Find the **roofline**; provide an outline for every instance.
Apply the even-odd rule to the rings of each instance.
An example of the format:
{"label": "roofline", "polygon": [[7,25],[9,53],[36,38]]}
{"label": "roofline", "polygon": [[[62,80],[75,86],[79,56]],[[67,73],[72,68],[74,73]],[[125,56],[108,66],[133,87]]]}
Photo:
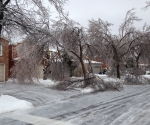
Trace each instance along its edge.
{"label": "roofline", "polygon": [[14,42],[10,43],[10,45],[17,45],[23,43],[21,42],[12,43]]}
{"label": "roofline", "polygon": [[[89,60],[90,61],[91,61],[92,64],[103,64],[103,62],[95,61],[93,60]],[[88,60],[87,60],[83,60],[88,62],[83,62],[85,63],[89,63],[88,61]],[[92,63],[92,61],[93,61],[93,62]]]}
{"label": "roofline", "polygon": [[9,39],[1,35],[0,34],[0,38],[2,38],[6,40],[8,40],[6,41],[10,43],[13,42]]}

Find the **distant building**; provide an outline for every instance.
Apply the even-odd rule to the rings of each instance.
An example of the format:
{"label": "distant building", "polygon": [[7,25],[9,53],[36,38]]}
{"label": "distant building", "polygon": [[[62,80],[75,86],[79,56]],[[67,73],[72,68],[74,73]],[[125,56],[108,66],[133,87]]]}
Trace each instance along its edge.
{"label": "distant building", "polygon": [[145,70],[148,65],[149,64],[139,64],[139,68]]}

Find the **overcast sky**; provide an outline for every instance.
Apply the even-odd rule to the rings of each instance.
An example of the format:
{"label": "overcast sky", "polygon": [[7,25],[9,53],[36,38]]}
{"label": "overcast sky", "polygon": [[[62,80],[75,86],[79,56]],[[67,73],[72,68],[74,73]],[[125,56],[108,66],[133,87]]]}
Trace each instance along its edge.
{"label": "overcast sky", "polygon": [[125,16],[127,11],[133,8],[135,8],[136,15],[144,20],[136,24],[137,27],[140,27],[146,22],[150,24],[150,9],[146,11],[143,11],[142,8],[146,6],[146,0],[69,0],[67,4],[64,8],[66,9],[64,10],[69,12],[69,14],[70,18],[80,23],[82,26],[87,27],[88,27],[88,20],[93,19],[98,20],[96,19],[100,18],[105,21],[107,21],[114,24],[114,26],[112,26],[112,30],[114,34],[118,33],[118,28],[119,26],[122,22]]}

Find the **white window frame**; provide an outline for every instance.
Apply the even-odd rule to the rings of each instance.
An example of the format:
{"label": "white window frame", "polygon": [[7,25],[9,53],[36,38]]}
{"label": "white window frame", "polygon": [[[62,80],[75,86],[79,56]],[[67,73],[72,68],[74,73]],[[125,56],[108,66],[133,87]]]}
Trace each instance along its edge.
{"label": "white window frame", "polygon": [[3,54],[3,48],[1,42],[0,43],[0,56],[4,55]]}
{"label": "white window frame", "polygon": [[4,63],[0,63],[2,65],[4,65],[4,70],[3,68],[4,72],[3,83],[5,80],[5,64]]}

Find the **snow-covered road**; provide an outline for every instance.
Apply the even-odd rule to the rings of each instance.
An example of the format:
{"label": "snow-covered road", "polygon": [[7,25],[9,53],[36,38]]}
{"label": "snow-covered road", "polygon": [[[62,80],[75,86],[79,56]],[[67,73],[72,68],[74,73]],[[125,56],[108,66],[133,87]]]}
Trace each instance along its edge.
{"label": "snow-covered road", "polygon": [[97,104],[93,105],[90,109],[83,112],[77,115],[76,116],[76,117],[69,119],[74,123],[76,123],[82,125],[82,124],[89,125],[133,125],[150,125],[150,118],[149,120],[150,114],[150,91],[149,87],[148,87],[141,89],[134,87],[133,91],[127,92],[123,92],[124,94],[117,93],[119,94],[114,96],[113,98],[113,92],[110,99],[106,100],[102,98],[102,94],[99,98],[104,100],[101,101]]}
{"label": "snow-covered road", "polygon": [[[8,84],[0,84],[0,92],[4,94],[10,95],[15,97],[21,99],[31,102],[36,107],[27,111],[22,111],[5,114],[0,115],[0,125],[33,125],[35,124],[26,120],[17,117],[17,113],[20,113],[25,116],[33,116],[33,119],[40,118],[44,119],[51,123],[48,124],[51,125],[56,121],[64,125],[71,123],[75,125],[150,125],[150,85],[138,86],[125,86],[124,90],[120,92],[116,91],[101,92],[93,94],[82,94],[81,91],[58,91],[47,88],[41,86],[31,85],[21,85],[6,83]],[[46,125],[49,123],[44,123]],[[40,125],[40,120],[39,123]]]}

